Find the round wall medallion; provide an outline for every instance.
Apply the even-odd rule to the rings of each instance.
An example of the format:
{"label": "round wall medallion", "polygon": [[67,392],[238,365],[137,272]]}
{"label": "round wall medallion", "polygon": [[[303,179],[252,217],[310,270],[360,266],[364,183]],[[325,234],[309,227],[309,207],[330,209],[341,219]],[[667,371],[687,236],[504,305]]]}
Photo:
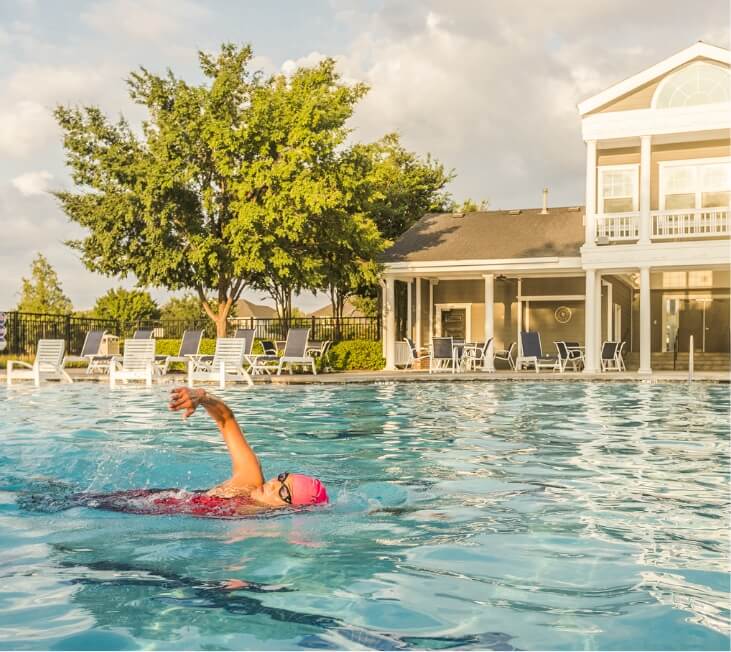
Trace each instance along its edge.
{"label": "round wall medallion", "polygon": [[572,315],[572,311],[569,307],[565,306],[560,306],[554,311],[554,316],[557,322],[564,324],[568,323],[571,319]]}

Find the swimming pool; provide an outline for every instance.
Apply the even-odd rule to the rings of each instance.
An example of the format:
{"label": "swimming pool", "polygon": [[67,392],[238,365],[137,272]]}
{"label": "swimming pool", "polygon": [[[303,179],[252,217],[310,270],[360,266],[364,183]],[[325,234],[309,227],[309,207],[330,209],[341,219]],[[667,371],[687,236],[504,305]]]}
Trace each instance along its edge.
{"label": "swimming pool", "polygon": [[[445,649],[728,649],[729,641],[729,395],[727,386],[525,382],[453,383],[233,388],[220,393],[234,409],[261,458],[267,478],[282,469],[317,474],[327,482],[333,505],[310,512],[236,521],[130,515],[78,507],[58,512],[70,490],[101,491],[139,487],[207,487],[227,477],[229,460],[215,427],[202,413],[185,423],[165,409],[167,388],[120,388],[86,385],[0,388],[0,649],[292,649],[296,648]],[[242,588],[222,584],[232,578],[250,583]]]}

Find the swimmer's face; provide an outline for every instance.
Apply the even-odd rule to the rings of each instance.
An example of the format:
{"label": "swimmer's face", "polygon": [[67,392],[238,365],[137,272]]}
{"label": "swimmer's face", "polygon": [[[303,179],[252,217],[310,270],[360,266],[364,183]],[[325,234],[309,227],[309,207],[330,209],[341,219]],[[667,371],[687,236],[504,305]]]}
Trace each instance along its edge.
{"label": "swimmer's face", "polygon": [[[277,477],[266,482],[261,486],[251,491],[250,495],[252,499],[261,504],[271,507],[286,507],[290,505],[283,499],[281,494],[291,495],[291,488],[289,485],[289,481],[286,477],[282,483]],[[283,484],[286,489],[282,490]]]}

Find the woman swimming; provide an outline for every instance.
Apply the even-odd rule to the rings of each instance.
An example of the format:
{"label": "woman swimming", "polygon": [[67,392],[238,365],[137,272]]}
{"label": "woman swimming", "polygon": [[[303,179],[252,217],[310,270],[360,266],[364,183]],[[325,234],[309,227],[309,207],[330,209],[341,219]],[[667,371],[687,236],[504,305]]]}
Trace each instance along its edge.
{"label": "woman swimming", "polygon": [[213,518],[235,518],[273,509],[300,506],[323,504],[328,502],[328,494],[321,481],[309,476],[285,472],[270,480],[265,481],[259,460],[246,439],[233,413],[223,401],[201,389],[182,387],[172,390],[169,408],[174,411],[183,411],[184,418],[191,416],[199,406],[203,406],[219,428],[228,449],[232,463],[232,474],[229,479],[206,491],[187,491],[172,489],[143,489],[91,494],[73,494],[72,504],[137,514],[183,514]]}

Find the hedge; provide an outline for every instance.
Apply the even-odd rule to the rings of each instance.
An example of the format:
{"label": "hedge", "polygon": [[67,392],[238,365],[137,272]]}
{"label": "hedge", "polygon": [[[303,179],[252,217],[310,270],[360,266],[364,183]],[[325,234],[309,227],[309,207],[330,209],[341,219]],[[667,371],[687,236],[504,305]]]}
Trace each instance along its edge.
{"label": "hedge", "polygon": [[[364,340],[348,340],[335,343],[331,347],[329,356],[331,368],[336,371],[357,370],[381,370],[385,365],[385,361],[382,355],[382,345],[380,341]],[[181,339],[156,339],[156,354],[177,356],[179,351]],[[199,350],[200,354],[213,355],[215,348],[215,339],[202,339]],[[0,356],[0,368],[4,368],[7,359],[26,359],[32,362],[34,356]],[[169,369],[173,371],[185,371],[185,365],[181,363],[173,363]],[[259,340],[254,340],[253,353],[264,353]],[[86,363],[81,362],[67,365],[85,367]],[[322,365],[318,362],[318,372]]]}
{"label": "hedge", "polygon": [[384,368],[385,362],[382,353],[382,345],[380,341],[366,340],[349,340],[338,342],[333,344],[330,351],[330,366],[335,370],[379,370]]}

